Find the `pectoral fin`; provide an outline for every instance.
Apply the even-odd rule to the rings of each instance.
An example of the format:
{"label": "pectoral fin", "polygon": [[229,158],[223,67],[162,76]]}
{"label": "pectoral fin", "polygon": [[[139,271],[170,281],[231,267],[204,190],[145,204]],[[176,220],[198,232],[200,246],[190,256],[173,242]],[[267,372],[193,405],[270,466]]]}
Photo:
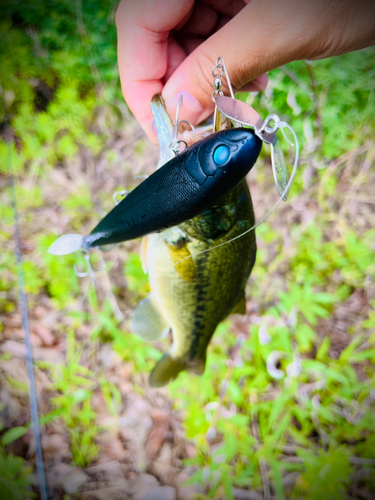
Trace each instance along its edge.
{"label": "pectoral fin", "polygon": [[245,295],[242,295],[241,299],[239,300],[232,310],[230,314],[238,314],[245,315],[246,313],[246,302]]}
{"label": "pectoral fin", "polygon": [[159,339],[168,334],[169,329],[170,327],[155,305],[152,300],[152,295],[150,295],[141,301],[137,306],[133,313],[131,320],[131,331],[146,341],[153,341]]}

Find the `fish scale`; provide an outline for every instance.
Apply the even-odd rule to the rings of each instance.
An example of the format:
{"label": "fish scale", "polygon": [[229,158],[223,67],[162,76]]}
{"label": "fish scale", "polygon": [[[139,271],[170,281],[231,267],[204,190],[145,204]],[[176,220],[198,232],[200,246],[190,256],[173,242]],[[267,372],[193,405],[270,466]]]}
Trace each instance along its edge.
{"label": "fish scale", "polygon": [[196,290],[197,304],[195,309],[193,326],[191,344],[189,352],[190,362],[198,355],[199,356],[200,351],[199,347],[202,330],[207,325],[205,320],[207,309],[207,303],[209,284],[207,275],[204,271],[207,265],[208,255],[203,253],[201,259],[197,259],[197,275],[201,277],[199,282],[197,283]]}

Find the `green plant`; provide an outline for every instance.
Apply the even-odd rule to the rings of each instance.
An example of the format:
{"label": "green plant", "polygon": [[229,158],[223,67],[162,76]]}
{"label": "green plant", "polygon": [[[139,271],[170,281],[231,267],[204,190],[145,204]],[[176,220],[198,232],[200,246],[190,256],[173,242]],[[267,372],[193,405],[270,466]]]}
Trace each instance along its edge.
{"label": "green plant", "polygon": [[127,282],[127,286],[130,291],[135,294],[137,299],[144,298],[149,291],[150,291],[150,287],[147,276],[142,268],[140,257],[138,252],[132,252],[128,254],[126,262],[124,268],[124,274],[126,278]]}
{"label": "green plant", "polygon": [[96,415],[91,406],[91,401],[96,383],[94,377],[94,373],[79,363],[81,352],[80,348],[75,341],[74,333],[72,330],[67,333],[67,357],[65,366],[47,366],[51,370],[51,374],[53,382],[51,389],[57,391],[58,395],[50,399],[53,410],[52,417],[61,418],[67,426],[70,438],[73,459],[77,466],[83,467],[91,462],[97,454],[99,449],[94,440],[99,430],[96,421]]}
{"label": "green plant", "polygon": [[1,496],[3,500],[22,500],[25,498],[34,498],[35,494],[29,489],[33,482],[31,475],[32,467],[26,465],[24,460],[21,458],[5,452],[2,446],[0,448],[0,474]]}
{"label": "green plant", "polygon": [[350,480],[350,475],[353,471],[349,461],[350,454],[346,448],[338,448],[336,449],[331,449],[327,452],[320,450],[316,453],[305,450],[298,450],[297,453],[302,459],[305,471],[299,478],[294,498],[318,499],[329,500],[342,500],[346,498],[345,489]]}

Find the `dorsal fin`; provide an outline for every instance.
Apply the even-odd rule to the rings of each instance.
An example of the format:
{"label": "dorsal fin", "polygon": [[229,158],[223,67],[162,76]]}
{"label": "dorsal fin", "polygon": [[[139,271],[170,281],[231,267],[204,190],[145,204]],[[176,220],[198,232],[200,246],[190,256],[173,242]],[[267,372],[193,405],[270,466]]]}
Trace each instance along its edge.
{"label": "dorsal fin", "polygon": [[158,169],[175,156],[174,153],[169,147],[173,139],[173,132],[174,124],[167,112],[165,106],[163,99],[161,95],[155,95],[152,99],[151,104],[151,108],[154,118],[155,127],[160,149],[159,161],[157,167]]}

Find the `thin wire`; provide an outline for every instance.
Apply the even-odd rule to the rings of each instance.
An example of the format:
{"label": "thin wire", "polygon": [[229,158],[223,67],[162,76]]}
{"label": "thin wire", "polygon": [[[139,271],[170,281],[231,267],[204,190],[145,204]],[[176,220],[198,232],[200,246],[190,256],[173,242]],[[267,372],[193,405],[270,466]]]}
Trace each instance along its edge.
{"label": "thin wire", "polygon": [[[224,73],[224,74],[226,78],[230,94],[233,100],[235,97],[231,83],[227,69],[223,58],[219,56],[218,61],[220,58]],[[241,128],[243,124],[239,123],[241,122],[233,122],[238,125],[236,126],[241,126]]]}
{"label": "thin wire", "polygon": [[226,67],[224,60],[222,57],[217,58],[220,59],[223,67],[227,82],[228,86],[232,99],[236,99],[235,98],[233,90],[228,73]]}
{"label": "thin wire", "polygon": [[47,488],[41,446],[39,425],[37,401],[33,368],[32,348],[31,345],[29,324],[25,286],[22,257],[20,233],[15,183],[10,145],[8,142],[10,173],[10,184],[12,195],[12,201],[14,220],[16,250],[18,277],[18,281],[20,296],[20,302],[22,314],[22,322],[25,333],[26,357],[29,380],[29,390],[31,417],[34,436],[36,447],[36,453],[37,469],[39,480],[39,487],[42,500],[48,500]]}

